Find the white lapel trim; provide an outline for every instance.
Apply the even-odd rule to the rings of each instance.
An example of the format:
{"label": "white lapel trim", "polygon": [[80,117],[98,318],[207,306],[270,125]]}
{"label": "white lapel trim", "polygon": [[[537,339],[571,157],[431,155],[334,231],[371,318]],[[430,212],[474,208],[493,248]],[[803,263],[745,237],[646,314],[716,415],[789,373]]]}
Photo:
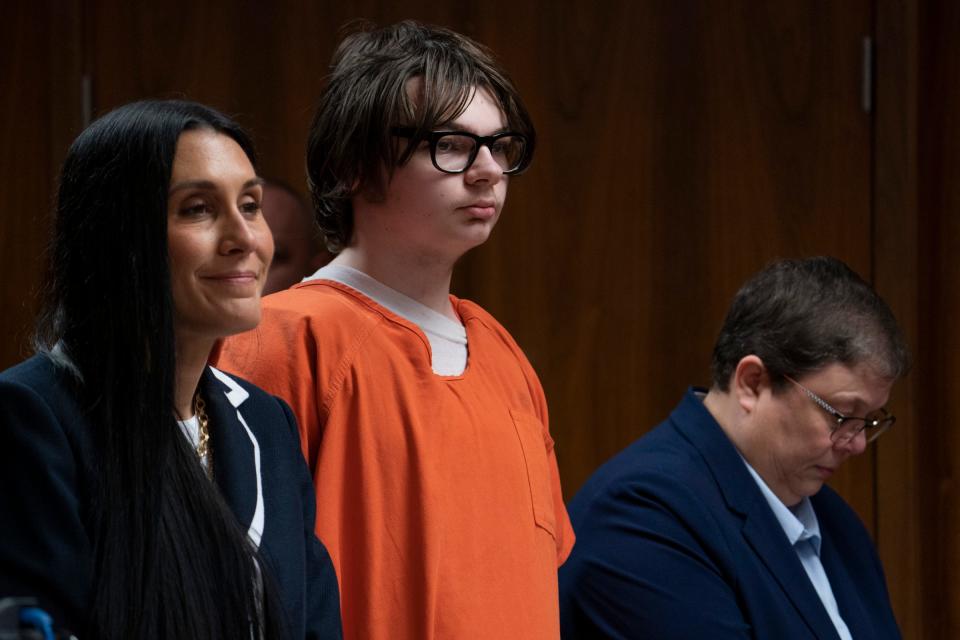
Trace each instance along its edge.
{"label": "white lapel trim", "polygon": [[236,381],[226,374],[214,367],[210,366],[208,367],[216,377],[230,389],[226,394],[228,400],[235,409],[249,397],[249,393],[241,387]]}
{"label": "white lapel trim", "polygon": [[[257,440],[238,409],[237,410],[237,417],[247,434],[253,447],[256,476],[257,498],[253,518],[248,528],[247,535],[257,548],[260,544],[264,528],[264,506],[260,448]],[[210,366],[211,372],[230,390],[225,392],[226,397],[233,407],[237,408],[249,397],[249,393],[241,387],[231,377],[214,367]]]}

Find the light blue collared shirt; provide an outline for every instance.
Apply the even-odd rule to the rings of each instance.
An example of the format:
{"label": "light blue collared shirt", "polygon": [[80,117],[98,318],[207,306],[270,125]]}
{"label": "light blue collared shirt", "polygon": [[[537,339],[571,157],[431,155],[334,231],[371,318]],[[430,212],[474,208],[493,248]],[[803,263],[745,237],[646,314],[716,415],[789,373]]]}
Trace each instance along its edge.
{"label": "light blue collared shirt", "polygon": [[840,613],[830,584],[820,559],[821,536],[817,518],[809,498],[805,497],[794,508],[788,508],[770,489],[753,467],[741,456],[746,466],[795,550],[808,576],[842,640],[852,640],[852,636]]}

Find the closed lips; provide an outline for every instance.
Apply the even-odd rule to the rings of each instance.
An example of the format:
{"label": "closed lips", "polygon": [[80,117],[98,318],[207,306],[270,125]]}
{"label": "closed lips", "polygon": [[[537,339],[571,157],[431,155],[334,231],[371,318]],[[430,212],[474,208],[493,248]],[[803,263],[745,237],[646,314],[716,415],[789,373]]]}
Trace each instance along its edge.
{"label": "closed lips", "polygon": [[235,272],[228,272],[203,275],[202,278],[206,279],[226,281],[245,282],[255,280],[257,279],[257,274],[252,271],[237,271]]}
{"label": "closed lips", "polygon": [[492,208],[496,205],[494,201],[479,201],[467,205],[463,208]]}

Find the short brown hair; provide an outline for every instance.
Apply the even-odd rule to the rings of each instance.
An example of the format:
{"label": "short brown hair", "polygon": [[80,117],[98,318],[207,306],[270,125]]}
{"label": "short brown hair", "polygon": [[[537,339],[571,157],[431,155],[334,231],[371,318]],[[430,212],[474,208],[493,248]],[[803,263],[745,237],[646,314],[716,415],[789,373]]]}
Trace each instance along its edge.
{"label": "short brown hair", "polygon": [[724,322],[713,352],[713,384],[722,391],[729,390],[729,383],[739,361],[750,354],[760,357],[768,371],[776,391],[786,385],[786,376],[797,378],[834,363],[850,366],[862,363],[871,365],[877,374],[892,380],[902,377],[909,368],[909,353],[900,329],[890,309],[870,285],[837,258],[821,256],[795,260],[782,260],[769,265],[746,282],[735,296]]}
{"label": "short brown hair", "polygon": [[[534,125],[514,85],[486,47],[450,29],[405,21],[379,29],[368,23],[358,23],[344,38],[333,55],[331,70],[310,129],[307,152],[308,183],[313,198],[317,222],[331,251],[338,252],[349,243],[353,230],[352,197],[362,192],[381,198],[394,167],[403,164],[430,131],[460,115],[469,104],[475,88],[485,88],[498,101],[511,130],[526,135],[529,156],[533,156],[536,138]],[[399,125],[417,130],[407,146],[396,145],[390,130]],[[419,100],[409,96],[406,82],[419,76],[424,81]]]}

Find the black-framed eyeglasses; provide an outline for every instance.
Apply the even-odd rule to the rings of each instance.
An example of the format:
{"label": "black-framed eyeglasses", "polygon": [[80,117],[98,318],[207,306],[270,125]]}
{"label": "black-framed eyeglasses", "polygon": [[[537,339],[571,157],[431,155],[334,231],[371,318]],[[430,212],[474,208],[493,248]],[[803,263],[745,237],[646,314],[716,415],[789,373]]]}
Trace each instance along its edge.
{"label": "black-framed eyeglasses", "polygon": [[[433,165],[439,170],[446,173],[457,174],[467,171],[473,164],[482,145],[488,147],[493,158],[501,168],[504,174],[510,175],[518,173],[527,167],[528,161],[528,149],[527,138],[523,134],[507,131],[488,136],[479,136],[469,132],[468,131],[430,131],[423,138],[428,142]],[[393,135],[409,139],[416,139],[418,130],[411,127],[395,127],[390,130]]]}
{"label": "black-framed eyeglasses", "polygon": [[795,385],[836,421],[831,427],[831,438],[835,443],[843,445],[851,441],[862,432],[866,430],[866,443],[868,444],[874,441],[895,423],[896,418],[884,408],[875,411],[864,417],[846,416],[834,408],[815,393],[789,376],[783,375],[786,379]]}

